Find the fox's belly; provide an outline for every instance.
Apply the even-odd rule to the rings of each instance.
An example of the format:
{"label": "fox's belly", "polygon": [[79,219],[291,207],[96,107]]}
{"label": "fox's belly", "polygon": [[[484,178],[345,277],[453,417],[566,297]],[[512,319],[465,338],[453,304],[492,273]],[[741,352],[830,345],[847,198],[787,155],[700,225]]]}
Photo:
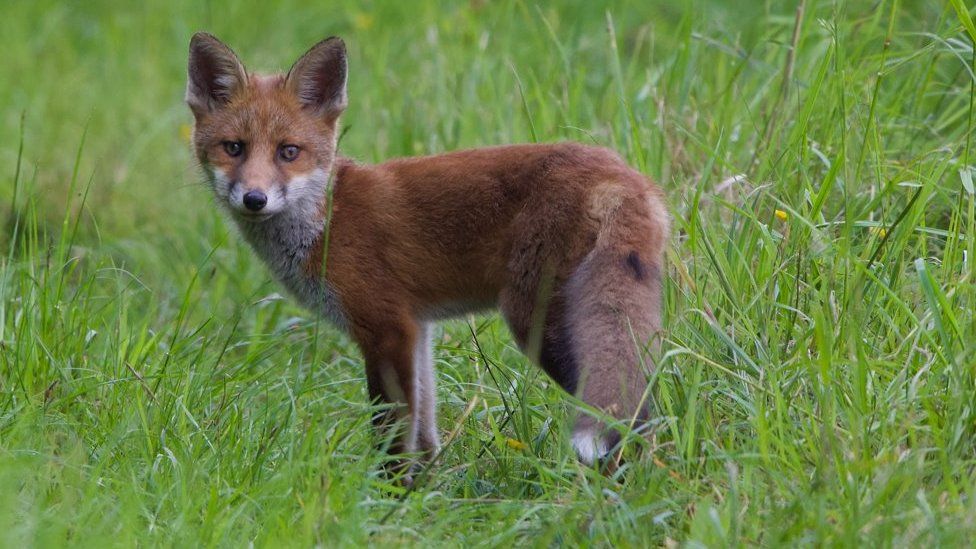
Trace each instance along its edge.
{"label": "fox's belly", "polygon": [[446,319],[480,312],[497,307],[497,300],[469,299],[455,299],[427,305],[419,311],[419,316],[425,320],[437,320]]}

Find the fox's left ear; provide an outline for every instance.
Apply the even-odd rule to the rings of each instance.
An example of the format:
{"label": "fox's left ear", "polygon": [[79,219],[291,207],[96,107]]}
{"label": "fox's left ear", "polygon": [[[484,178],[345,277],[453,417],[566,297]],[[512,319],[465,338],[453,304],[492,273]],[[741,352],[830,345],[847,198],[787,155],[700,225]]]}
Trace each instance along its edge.
{"label": "fox's left ear", "polygon": [[347,74],[347,65],[345,44],[339,37],[331,37],[316,44],[297,61],[289,71],[286,80],[288,88],[295,94],[305,107],[330,120],[335,120],[347,106],[346,80]]}

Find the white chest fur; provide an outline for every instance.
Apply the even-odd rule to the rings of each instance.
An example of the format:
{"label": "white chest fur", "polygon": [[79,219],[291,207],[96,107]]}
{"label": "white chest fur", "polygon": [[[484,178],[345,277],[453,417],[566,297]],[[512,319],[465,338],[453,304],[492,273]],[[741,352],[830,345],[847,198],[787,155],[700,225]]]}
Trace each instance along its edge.
{"label": "white chest fur", "polygon": [[309,274],[306,267],[314,245],[319,239],[324,229],[324,220],[285,212],[261,223],[238,222],[242,233],[276,278],[303,306],[328,319],[342,329],[346,328],[346,319],[340,299],[326,279]]}

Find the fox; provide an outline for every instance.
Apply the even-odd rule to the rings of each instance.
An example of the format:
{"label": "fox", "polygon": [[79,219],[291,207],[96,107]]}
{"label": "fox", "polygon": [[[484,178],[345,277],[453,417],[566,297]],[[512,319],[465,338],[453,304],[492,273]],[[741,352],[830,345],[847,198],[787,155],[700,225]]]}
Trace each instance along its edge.
{"label": "fox", "polygon": [[229,47],[211,34],[200,32],[190,38],[186,102],[195,120],[191,146],[217,202],[273,276],[302,306],[349,334],[362,353],[368,395],[380,411],[370,419],[392,457],[406,455],[429,461],[440,451],[432,350],[434,325],[439,320],[496,309],[505,320],[518,347],[562,389],[580,399],[591,411],[577,414],[570,441],[580,462],[590,466],[612,459],[625,434],[650,420],[648,385],[661,328],[662,279],[670,219],[662,189],[609,149],[572,142],[494,146],[364,164],[338,154],[339,118],[347,107],[347,51],[343,39],[333,36],[314,45],[283,74],[250,73]]}

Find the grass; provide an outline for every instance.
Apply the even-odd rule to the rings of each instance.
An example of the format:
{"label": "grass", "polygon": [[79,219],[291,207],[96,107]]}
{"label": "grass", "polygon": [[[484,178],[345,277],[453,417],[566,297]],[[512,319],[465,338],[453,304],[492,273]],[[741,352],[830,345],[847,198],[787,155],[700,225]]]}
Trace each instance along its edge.
{"label": "grass", "polygon": [[[639,2],[403,2],[145,3],[16,1],[4,6],[0,98],[0,546],[260,545],[744,545],[919,546],[968,545],[976,534],[976,324],[974,318],[976,56],[972,15],[962,1]],[[451,441],[428,477],[408,494],[378,473],[384,456],[372,448],[360,355],[346,337],[279,296],[269,276],[215,209],[195,169],[186,140],[190,116],[182,101],[187,39],[197,29],[208,29],[233,45],[252,68],[281,69],[322,36],[341,34],[350,46],[350,101],[342,150],[363,161],[506,142],[576,140],[612,146],[666,189],[675,222],[666,287],[666,331],[653,381],[654,429],[642,455],[608,479],[576,463],[566,439],[575,405],[517,352],[497,315],[447,322],[436,337],[441,433]]]}

